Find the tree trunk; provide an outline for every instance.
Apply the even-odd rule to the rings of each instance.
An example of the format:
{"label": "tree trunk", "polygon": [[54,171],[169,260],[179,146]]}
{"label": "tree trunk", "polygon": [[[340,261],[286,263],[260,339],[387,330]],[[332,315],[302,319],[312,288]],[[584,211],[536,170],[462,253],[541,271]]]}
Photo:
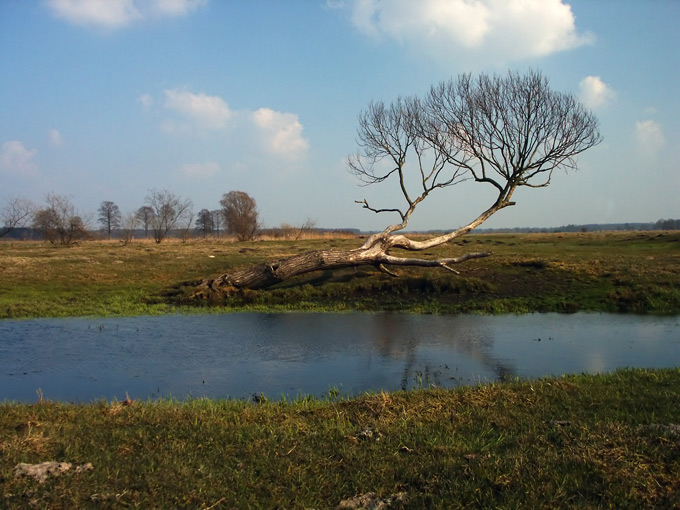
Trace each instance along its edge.
{"label": "tree trunk", "polygon": [[459,263],[472,259],[490,256],[492,252],[477,252],[464,254],[453,258],[429,259],[399,257],[389,254],[390,250],[399,248],[408,251],[422,251],[442,245],[470,232],[500,209],[515,204],[508,200],[515,186],[508,186],[492,206],[467,225],[445,234],[421,241],[412,240],[403,235],[393,234],[405,227],[413,207],[405,217],[403,224],[390,226],[382,232],[370,235],[361,247],[351,250],[320,250],[307,252],[272,262],[263,263],[199,282],[193,295],[196,299],[208,299],[228,295],[235,289],[263,289],[299,275],[321,270],[336,269],[371,265],[388,274],[395,276],[386,266],[408,266],[441,268],[457,273],[450,265]]}
{"label": "tree trunk", "polygon": [[[263,289],[293,277],[320,270],[335,269],[371,265],[383,271],[393,275],[385,266],[392,265],[430,267],[438,267],[453,271],[449,266],[471,259],[489,256],[490,252],[469,253],[456,258],[434,259],[421,259],[396,257],[387,253],[392,243],[370,242],[370,239],[364,246],[351,250],[320,250],[307,252],[272,262],[263,263],[222,275],[216,278],[203,280],[198,285],[193,297],[205,299],[227,294],[234,289]],[[385,237],[383,241],[392,241],[393,237]]]}

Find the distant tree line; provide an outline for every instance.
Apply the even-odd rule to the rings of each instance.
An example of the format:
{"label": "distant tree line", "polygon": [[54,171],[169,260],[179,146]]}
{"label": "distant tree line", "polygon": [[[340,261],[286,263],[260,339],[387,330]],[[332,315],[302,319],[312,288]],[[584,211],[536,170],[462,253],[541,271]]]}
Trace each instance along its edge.
{"label": "distant tree line", "polygon": [[[244,191],[231,191],[223,195],[220,204],[221,208],[213,210],[202,209],[194,221],[193,206],[192,202],[168,191],[154,189],[145,198],[143,205],[136,210],[124,215],[117,204],[108,200],[103,201],[97,211],[97,221],[101,232],[107,239],[118,238],[125,243],[131,242],[140,230],[145,238],[150,237],[159,244],[171,234],[186,240],[190,235],[219,236],[221,232],[235,236],[240,242],[254,239],[260,229],[259,214],[255,200]],[[77,211],[71,196],[48,193],[43,204],[37,205],[23,198],[11,198],[6,200],[0,211],[0,237],[41,238],[53,244],[72,245],[93,237],[93,230],[90,219]]]}
{"label": "distant tree line", "polygon": [[[151,190],[145,198],[144,205],[125,215],[113,201],[103,201],[97,211],[97,222],[100,226],[100,231],[108,239],[116,238],[127,244],[136,237],[151,238],[158,244],[171,235],[185,240],[192,235],[207,237],[233,236],[240,241],[248,241],[261,234],[276,238],[296,239],[314,232],[327,232],[327,229],[318,228],[315,220],[308,218],[298,226],[284,223],[277,227],[265,229],[261,226],[256,201],[244,191],[231,191],[223,195],[219,208],[211,210],[203,208],[194,216],[192,200],[184,199],[166,190]],[[94,237],[93,228],[89,217],[77,211],[70,196],[48,193],[43,204],[37,205],[21,197],[11,197],[0,201],[0,238],[5,237],[16,239],[44,239],[53,244],[72,245]],[[591,224],[574,224],[553,228],[522,227],[490,229],[476,229],[477,233],[574,232],[636,230],[680,230],[680,219],[660,219],[654,222]],[[342,233],[360,234],[359,229],[341,229]],[[434,233],[438,231],[432,230],[423,233]],[[341,232],[335,228],[329,232]]]}
{"label": "distant tree line", "polygon": [[680,219],[659,219],[655,224],[655,230],[680,230]]}
{"label": "distant tree line", "polygon": [[661,219],[656,222],[638,222],[616,223],[588,224],[571,224],[563,226],[547,228],[543,227],[525,227],[477,229],[477,233],[557,233],[562,232],[566,233],[579,232],[611,231],[662,230],[680,230],[680,219]]}
{"label": "distant tree line", "polygon": [[[638,222],[590,224],[572,224],[556,227],[512,227],[490,228],[478,228],[470,233],[474,234],[513,233],[563,233],[586,232],[615,231],[642,231],[665,230],[680,230],[680,219],[675,220],[671,219],[661,219],[656,222]],[[424,234],[436,234],[444,231],[436,230],[421,231],[417,232]]]}

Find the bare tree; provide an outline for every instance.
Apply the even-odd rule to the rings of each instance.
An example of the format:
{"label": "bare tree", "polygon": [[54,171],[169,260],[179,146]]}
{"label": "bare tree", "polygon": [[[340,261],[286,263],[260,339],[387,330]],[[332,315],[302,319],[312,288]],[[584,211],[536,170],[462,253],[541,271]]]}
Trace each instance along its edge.
{"label": "bare tree", "polygon": [[136,229],[140,221],[138,216],[136,212],[132,212],[127,214],[123,216],[120,223],[121,233],[122,234],[121,241],[124,245],[127,245],[133,241]]}
{"label": "bare tree", "polygon": [[86,225],[82,218],[76,211],[71,198],[72,197],[50,193],[45,198],[46,207],[38,210],[34,215],[33,226],[38,231],[52,244],[60,244],[69,246],[77,243],[89,236]]}
{"label": "bare tree", "polygon": [[316,221],[308,216],[300,226],[295,226],[288,223],[282,223],[277,230],[273,231],[275,236],[280,235],[287,239],[291,239],[298,240],[304,236],[314,232],[316,229]]}
{"label": "bare tree", "polygon": [[35,210],[35,205],[28,200],[20,197],[11,197],[5,200],[5,204],[0,211],[0,237],[3,237],[13,230],[25,227],[30,221]]}
{"label": "bare tree", "polygon": [[192,215],[191,209],[193,205],[189,199],[184,200],[177,196],[166,190],[151,190],[145,200],[147,205],[153,212],[149,220],[155,242],[159,244],[165,239],[168,234],[180,223],[184,228],[184,222],[188,220]]}
{"label": "bare tree", "polygon": [[316,220],[309,217],[307,217],[305,221],[301,224],[297,230],[297,234],[294,240],[299,240],[303,236],[312,233],[316,230]]}
{"label": "bare tree", "polygon": [[212,211],[211,210],[211,214],[214,230],[215,235],[219,238],[224,221],[223,215],[221,209],[217,209]]}
{"label": "bare tree", "polygon": [[198,214],[195,223],[197,231],[203,235],[203,237],[207,237],[213,233],[215,229],[214,218],[212,212],[206,209],[202,209]]}
{"label": "bare tree", "polygon": [[148,238],[148,233],[152,218],[154,217],[155,213],[153,208],[147,205],[141,207],[136,211],[136,215],[142,225],[144,229],[145,234],[145,238]]}
{"label": "bare tree", "polygon": [[194,222],[194,214],[192,209],[190,208],[184,216],[182,222],[184,224],[180,224],[180,238],[184,244],[191,238],[192,232],[192,225]]}
{"label": "bare tree", "polygon": [[[537,188],[549,185],[553,172],[559,169],[575,169],[577,155],[601,142],[597,119],[570,94],[553,91],[539,71],[524,74],[514,73],[490,76],[483,74],[474,79],[469,73],[433,86],[425,97],[399,98],[391,103],[373,102],[359,116],[358,138],[359,152],[348,158],[349,171],[365,184],[393,184],[400,198],[401,205],[375,206],[364,200],[357,202],[371,212],[397,215],[399,221],[368,237],[362,246],[349,251],[329,250],[314,251],[236,271],[201,282],[196,296],[212,295],[233,288],[264,288],[294,276],[322,269],[370,265],[390,274],[389,266],[437,267],[456,272],[451,266],[472,259],[489,256],[489,252],[465,253],[453,258],[428,259],[394,255],[395,250],[418,252],[438,246],[468,233],[500,210],[515,204],[511,199],[516,189],[522,186]],[[434,192],[459,185],[465,181],[487,186],[494,191],[494,198],[480,213],[462,226],[428,239],[417,240],[398,233],[405,228],[418,205]]]}
{"label": "bare tree", "polygon": [[223,210],[223,214],[228,232],[237,236],[238,241],[245,241],[253,239],[259,227],[257,206],[255,200],[246,193],[241,191],[230,191],[220,200]]}
{"label": "bare tree", "polygon": [[112,231],[120,226],[122,216],[119,208],[113,201],[103,201],[98,210],[98,220],[107,234],[108,239],[110,240]]}

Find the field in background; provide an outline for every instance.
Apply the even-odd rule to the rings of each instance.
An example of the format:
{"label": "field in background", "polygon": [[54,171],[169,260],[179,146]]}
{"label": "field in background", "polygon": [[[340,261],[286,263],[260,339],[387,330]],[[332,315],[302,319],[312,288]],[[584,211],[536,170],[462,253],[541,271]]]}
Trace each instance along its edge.
{"label": "field in background", "polygon": [[139,240],[126,245],[116,241],[91,241],[69,248],[32,241],[0,241],[0,318],[133,315],[199,311],[248,310],[389,310],[422,313],[480,312],[484,313],[604,311],[638,313],[680,313],[680,232],[653,231],[556,234],[472,234],[429,252],[428,257],[453,256],[472,251],[493,251],[493,256],[457,265],[460,275],[434,269],[398,268],[399,278],[390,277],[370,267],[313,273],[262,291],[245,291],[232,296],[228,302],[215,305],[189,300],[192,282],[251,264],[316,249],[349,249],[360,246],[362,239],[351,235],[293,240],[262,240],[240,243],[219,239],[169,240],[161,244]]}

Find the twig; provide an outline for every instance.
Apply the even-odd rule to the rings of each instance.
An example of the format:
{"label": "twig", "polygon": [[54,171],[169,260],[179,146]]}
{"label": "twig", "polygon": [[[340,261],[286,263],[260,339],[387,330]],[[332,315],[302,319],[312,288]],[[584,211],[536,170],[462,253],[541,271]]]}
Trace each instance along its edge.
{"label": "twig", "polygon": [[210,506],[203,509],[205,510],[211,510],[217,506],[225,501],[226,497],[223,497],[221,498],[213,504]]}

